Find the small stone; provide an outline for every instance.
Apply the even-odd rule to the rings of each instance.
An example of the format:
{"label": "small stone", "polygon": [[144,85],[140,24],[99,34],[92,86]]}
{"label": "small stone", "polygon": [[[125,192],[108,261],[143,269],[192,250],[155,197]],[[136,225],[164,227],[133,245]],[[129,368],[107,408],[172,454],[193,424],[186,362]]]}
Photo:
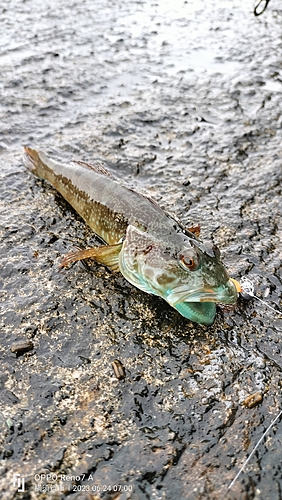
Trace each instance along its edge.
{"label": "small stone", "polygon": [[12,353],[16,353],[18,355],[22,354],[25,352],[32,350],[34,347],[34,346],[33,342],[29,340],[25,341],[20,341],[22,340],[13,342],[10,348],[10,349]]}
{"label": "small stone", "polygon": [[6,421],[6,424],[8,428],[12,431],[14,430],[14,423],[9,417]]}
{"label": "small stone", "polygon": [[262,401],[262,397],[261,393],[257,392],[247,397],[243,402],[243,403],[247,408],[251,408]]}
{"label": "small stone", "polygon": [[121,379],[125,378],[125,371],[123,366],[119,360],[116,359],[111,363],[114,370],[115,375],[117,379]]}

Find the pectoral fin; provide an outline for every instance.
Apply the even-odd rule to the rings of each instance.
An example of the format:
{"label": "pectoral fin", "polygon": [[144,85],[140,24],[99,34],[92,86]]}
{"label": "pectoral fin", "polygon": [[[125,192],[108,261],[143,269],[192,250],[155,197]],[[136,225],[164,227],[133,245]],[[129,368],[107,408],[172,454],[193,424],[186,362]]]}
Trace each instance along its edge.
{"label": "pectoral fin", "polygon": [[91,258],[97,262],[106,266],[110,268],[114,271],[119,271],[119,254],[122,247],[122,242],[114,245],[105,245],[97,247],[93,247],[88,249],[83,250],[79,250],[66,254],[61,263],[60,268],[68,265],[76,261]]}

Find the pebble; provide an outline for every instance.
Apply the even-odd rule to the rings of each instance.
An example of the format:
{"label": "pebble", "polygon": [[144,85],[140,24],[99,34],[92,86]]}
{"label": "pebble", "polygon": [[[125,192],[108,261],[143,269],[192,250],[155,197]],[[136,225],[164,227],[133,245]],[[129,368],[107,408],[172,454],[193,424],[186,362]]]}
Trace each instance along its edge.
{"label": "pebble", "polygon": [[34,347],[34,346],[33,342],[29,340],[25,341],[22,341],[21,340],[13,342],[10,348],[11,352],[16,354],[19,355],[29,351],[33,349]]}
{"label": "pebble", "polygon": [[243,403],[247,408],[251,408],[262,401],[262,397],[261,393],[257,392],[255,393],[254,393],[245,398],[245,399],[243,402]]}
{"label": "pebble", "polygon": [[125,377],[125,370],[123,366],[119,360],[115,359],[111,364],[113,368],[115,375],[117,379],[124,379]]}

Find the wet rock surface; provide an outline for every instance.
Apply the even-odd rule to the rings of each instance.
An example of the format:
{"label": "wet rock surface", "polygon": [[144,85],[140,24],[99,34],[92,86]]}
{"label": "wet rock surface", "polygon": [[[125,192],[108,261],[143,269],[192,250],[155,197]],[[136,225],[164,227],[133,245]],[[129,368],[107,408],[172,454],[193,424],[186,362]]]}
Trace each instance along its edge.
{"label": "wet rock surface", "polygon": [[281,39],[282,13],[277,2],[271,3],[262,18],[254,18],[251,5],[237,0],[207,4],[194,1],[155,2],[83,1],[42,2],[38,0],[22,2],[4,0],[1,4],[0,152],[1,234],[1,328],[0,405],[1,499],[61,499],[66,497],[85,499],[281,499],[281,457],[282,423],[279,418],[232,487],[226,490],[266,429],[281,409],[281,316],[257,301],[240,299],[233,310],[219,308],[214,326],[207,328],[187,321],[160,299],[144,294],[102,267],[77,265],[59,272],[60,258],[75,245],[86,246],[96,239],[65,201],[46,183],[26,172],[20,161],[23,143],[67,159],[100,160],[128,185],[152,197],[188,224],[201,224],[203,238],[210,238],[219,245],[226,266],[236,280],[247,275],[255,285],[257,295],[278,310],[281,305],[281,268],[282,90]]}

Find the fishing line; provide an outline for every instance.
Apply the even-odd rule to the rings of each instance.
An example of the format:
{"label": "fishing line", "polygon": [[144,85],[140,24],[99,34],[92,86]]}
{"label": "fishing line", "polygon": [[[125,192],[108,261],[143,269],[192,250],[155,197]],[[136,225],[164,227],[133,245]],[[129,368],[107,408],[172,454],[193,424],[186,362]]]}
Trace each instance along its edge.
{"label": "fishing line", "polygon": [[268,307],[269,308],[276,313],[281,313],[281,311],[276,309],[271,306],[265,301],[261,299],[257,296],[254,293],[254,286],[252,282],[247,278],[243,276],[240,282],[240,283],[242,290],[242,292],[258,300]]}
{"label": "fishing line", "polygon": [[[227,488],[226,493],[232,488],[240,475],[244,470],[255,453],[259,446],[262,442],[271,429],[275,424],[282,416],[282,410],[280,410],[276,417],[273,419],[257,443],[254,447],[250,454],[241,467],[236,475]],[[254,294],[254,286],[251,280],[243,276],[240,282],[241,292],[242,292],[260,301],[261,302],[277,314],[281,314],[281,311],[276,309],[271,306],[265,301],[261,299]]]}
{"label": "fishing line", "polygon": [[272,421],[259,440],[253,449],[249,456],[241,467],[237,474],[230,484],[229,485],[227,489],[227,491],[232,488],[238,478],[245,468],[246,466],[249,462],[259,446],[265,437],[281,416],[282,414],[282,409],[278,414]]}

